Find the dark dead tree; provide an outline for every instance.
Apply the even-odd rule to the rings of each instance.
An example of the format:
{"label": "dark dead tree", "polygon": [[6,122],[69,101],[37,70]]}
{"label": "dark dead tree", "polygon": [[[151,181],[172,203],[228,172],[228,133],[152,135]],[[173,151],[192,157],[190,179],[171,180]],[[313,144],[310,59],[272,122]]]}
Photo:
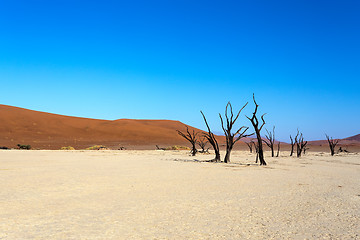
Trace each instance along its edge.
{"label": "dark dead tree", "polygon": [[191,151],[189,152],[193,155],[191,156],[195,156],[197,152],[196,146],[197,138],[196,139],[198,132],[195,132],[195,130],[192,131],[192,134],[189,130],[187,126],[186,127],[186,133],[184,133],[178,130],[176,130],[178,134],[184,138],[191,143],[192,147]]}
{"label": "dark dead tree", "polygon": [[291,143],[291,149],[290,156],[292,156],[294,152],[294,147],[296,143],[293,139],[291,135],[290,136],[290,141],[291,139],[290,145]]}
{"label": "dark dead tree", "polygon": [[208,147],[205,151],[206,144],[207,146],[208,141],[205,136],[201,136],[203,137],[200,137],[197,141],[198,146],[202,149],[198,152],[203,153],[208,153],[208,149],[209,149]]}
{"label": "dark dead tree", "polygon": [[331,138],[326,134],[325,134],[330,148],[331,154],[332,157],[335,153],[335,148],[339,141],[338,139],[334,140],[331,136]]}
{"label": "dark dead tree", "polygon": [[220,162],[220,153],[219,146],[214,134],[212,132],[209,126],[205,116],[202,111],[200,111],[203,117],[203,118],[208,130],[208,132],[205,132],[203,135],[208,141],[213,148],[215,153],[215,158],[211,161],[216,162]]}
{"label": "dark dead tree", "polygon": [[279,140],[277,147],[277,152],[276,157],[279,157],[280,147],[280,142]]}
{"label": "dark dead tree", "polygon": [[305,149],[307,144],[307,141],[304,141],[303,134],[298,131],[300,130],[297,130],[297,134],[295,138],[295,142],[297,146],[297,157],[301,157],[302,152],[305,151],[307,150]]}
{"label": "dark dead tree", "polygon": [[258,163],[259,151],[258,144],[254,142],[252,142],[254,146],[256,154],[256,159],[255,163]]}
{"label": "dark dead tree", "polygon": [[265,133],[265,136],[267,140],[264,140],[263,138],[263,142],[271,149],[272,157],[274,157],[274,150],[275,134],[275,126],[273,126],[273,131],[271,132],[266,129],[265,129],[267,133],[266,135]]}
{"label": "dark dead tree", "polygon": [[250,118],[246,116],[251,122],[254,128],[254,130],[256,134],[258,144],[258,156],[260,161],[260,165],[266,165],[266,163],[264,159],[263,152],[262,139],[260,134],[262,129],[265,124],[264,118],[263,118],[265,114],[264,113],[261,117],[263,123],[262,123],[260,127],[259,126],[259,122],[256,115],[257,114],[258,106],[260,106],[256,103],[255,98],[253,93],[253,100],[255,104],[255,109],[253,113],[252,118]]}
{"label": "dark dead tree", "polygon": [[249,148],[250,153],[252,153],[253,149],[253,141],[249,141],[251,142],[246,142],[246,144]]}
{"label": "dark dead tree", "polygon": [[242,138],[247,137],[253,135],[251,134],[247,135],[245,134],[248,129],[248,127],[244,126],[240,127],[234,134],[232,130],[232,129],[240,114],[242,110],[246,107],[247,103],[241,108],[235,117],[234,116],[232,106],[230,102],[228,102],[225,109],[225,114],[226,126],[224,126],[224,123],[222,115],[219,112],[219,116],[221,121],[221,125],[225,135],[226,139],[226,154],[224,160],[225,164],[230,162],[230,155],[233,148],[234,144]]}

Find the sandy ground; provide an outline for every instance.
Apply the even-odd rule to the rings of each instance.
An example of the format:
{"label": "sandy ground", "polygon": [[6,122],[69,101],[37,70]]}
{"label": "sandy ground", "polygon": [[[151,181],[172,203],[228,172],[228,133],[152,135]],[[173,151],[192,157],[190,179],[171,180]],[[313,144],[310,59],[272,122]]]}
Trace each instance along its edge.
{"label": "sandy ground", "polygon": [[311,153],[300,159],[287,157],[267,158],[269,166],[261,167],[253,164],[255,156],[243,151],[234,152],[232,156],[233,164],[195,162],[213,158],[212,155],[190,157],[186,151],[175,152],[170,151],[25,151],[0,151],[0,239],[360,239],[360,154],[351,154],[332,157],[327,153]]}

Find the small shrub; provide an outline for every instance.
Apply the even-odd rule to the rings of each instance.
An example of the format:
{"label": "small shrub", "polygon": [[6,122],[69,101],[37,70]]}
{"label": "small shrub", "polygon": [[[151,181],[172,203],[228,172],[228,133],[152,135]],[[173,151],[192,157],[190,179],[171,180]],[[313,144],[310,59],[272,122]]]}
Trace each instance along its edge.
{"label": "small shrub", "polygon": [[27,145],[17,144],[18,148],[21,149],[30,150],[31,149],[31,145]]}
{"label": "small shrub", "polygon": [[167,146],[166,150],[190,150],[190,148],[188,147],[175,145],[174,146],[168,147]]}
{"label": "small shrub", "polygon": [[96,145],[86,148],[86,150],[108,150],[108,148],[102,145]]}
{"label": "small shrub", "polygon": [[4,150],[8,150],[9,148],[5,146],[0,146],[0,149]]}
{"label": "small shrub", "polygon": [[61,150],[75,150],[75,148],[71,146],[67,146],[65,147],[61,147],[60,151]]}

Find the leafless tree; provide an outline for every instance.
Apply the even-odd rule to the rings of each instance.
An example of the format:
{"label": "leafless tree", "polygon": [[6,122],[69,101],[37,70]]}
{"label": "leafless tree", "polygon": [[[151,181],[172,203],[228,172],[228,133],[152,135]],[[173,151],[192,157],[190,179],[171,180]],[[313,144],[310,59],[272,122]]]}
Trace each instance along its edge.
{"label": "leafless tree", "polygon": [[297,144],[297,157],[301,157],[302,152],[305,151],[307,150],[305,150],[307,143],[307,141],[304,141],[303,134],[298,131],[300,130],[297,130],[297,134],[295,138],[296,146]]}
{"label": "leafless tree", "polygon": [[274,150],[275,134],[275,126],[273,126],[273,131],[271,132],[266,129],[265,129],[267,133],[266,135],[265,133],[265,136],[267,140],[267,141],[263,139],[263,142],[271,149],[272,157],[274,157]]}
{"label": "leafless tree", "polygon": [[279,140],[277,147],[277,153],[276,157],[279,157],[280,147],[280,142]]}
{"label": "leafless tree", "polygon": [[242,138],[250,136],[251,134],[247,135],[245,134],[248,129],[248,127],[244,126],[240,127],[235,133],[232,130],[233,127],[239,116],[241,112],[245,107],[248,103],[245,104],[239,111],[235,117],[234,116],[232,106],[230,102],[228,102],[225,109],[225,114],[226,126],[224,126],[224,123],[222,115],[219,112],[219,116],[221,121],[222,128],[224,132],[226,139],[226,154],[224,160],[225,164],[230,162],[230,155],[233,148],[234,144]]}
{"label": "leafless tree", "polygon": [[258,147],[258,156],[260,161],[260,165],[266,165],[266,163],[264,159],[263,152],[262,139],[260,134],[263,127],[265,125],[264,114],[261,116],[262,122],[263,122],[259,128],[259,122],[256,115],[257,114],[258,106],[260,106],[256,103],[255,98],[253,93],[253,100],[255,104],[255,109],[253,113],[252,118],[250,118],[246,116],[251,122],[253,126],[257,137]]}
{"label": "leafless tree", "polygon": [[215,152],[215,158],[212,160],[215,162],[220,162],[220,155],[219,146],[214,134],[212,132],[209,126],[205,116],[203,112],[201,111],[200,111],[203,117],[205,123],[207,127],[208,131],[203,134],[204,136],[208,141],[213,148]]}
{"label": "leafless tree", "polygon": [[255,143],[251,140],[250,142],[246,142],[246,144],[249,148],[250,153],[252,153],[253,147],[253,143]]}
{"label": "leafless tree", "polygon": [[192,134],[189,130],[188,126],[186,126],[186,133],[184,133],[178,130],[177,131],[178,134],[183,137],[191,143],[192,147],[191,152],[192,156],[195,156],[197,152],[196,146],[197,138],[196,139],[198,132],[195,132],[195,130],[192,131]]}
{"label": "leafless tree", "polygon": [[205,136],[201,136],[203,137],[199,137],[199,139],[197,141],[198,146],[202,149],[198,152],[203,153],[208,153],[208,150],[209,148],[205,150],[206,144],[207,146],[208,141]]}
{"label": "leafless tree", "polygon": [[255,163],[257,163],[258,162],[259,152],[258,144],[254,142],[252,142],[254,146],[256,154],[256,159]]}
{"label": "leafless tree", "polygon": [[291,145],[291,149],[290,156],[292,156],[294,152],[294,147],[296,143],[293,139],[291,135],[290,134]]}
{"label": "leafless tree", "polygon": [[331,154],[332,157],[335,153],[335,148],[339,141],[340,140],[336,139],[334,140],[331,136],[331,138],[326,134],[325,134],[330,148]]}

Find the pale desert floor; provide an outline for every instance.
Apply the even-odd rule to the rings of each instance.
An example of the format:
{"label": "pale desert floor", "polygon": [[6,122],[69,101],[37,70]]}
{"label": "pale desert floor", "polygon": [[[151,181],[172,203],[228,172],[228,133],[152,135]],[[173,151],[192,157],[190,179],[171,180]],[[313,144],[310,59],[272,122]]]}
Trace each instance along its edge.
{"label": "pale desert floor", "polygon": [[271,158],[267,156],[268,166],[264,167],[254,165],[254,156],[247,152],[233,152],[232,156],[233,164],[197,162],[193,161],[211,159],[213,155],[206,155],[191,157],[184,151],[26,151],[13,150],[0,152],[0,239],[360,239],[360,154],[351,154],[332,157],[327,153],[310,153],[300,159],[288,157]]}

